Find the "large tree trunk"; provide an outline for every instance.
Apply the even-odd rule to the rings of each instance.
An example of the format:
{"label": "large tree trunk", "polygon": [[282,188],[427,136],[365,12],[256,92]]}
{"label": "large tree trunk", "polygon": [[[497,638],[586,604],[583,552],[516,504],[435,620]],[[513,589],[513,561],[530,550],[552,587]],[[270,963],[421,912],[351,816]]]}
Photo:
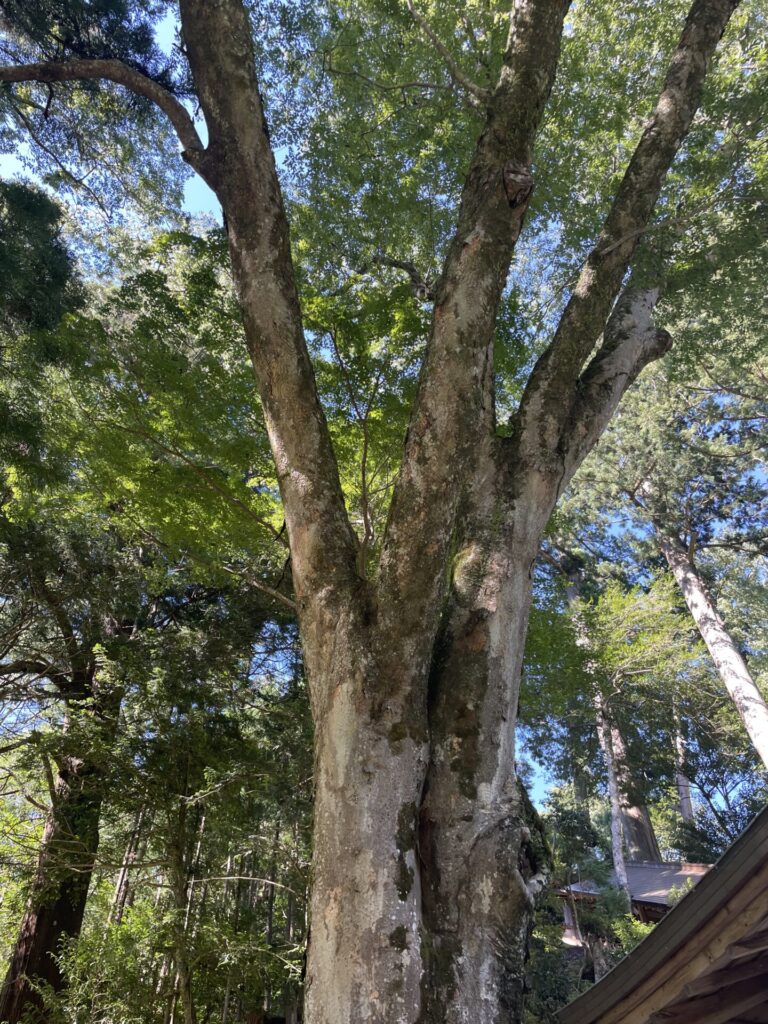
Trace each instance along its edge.
{"label": "large tree trunk", "polygon": [[[205,153],[184,153],[217,193],[226,214],[233,271],[281,488],[315,725],[316,805],[306,1012],[308,1024],[439,1024],[520,1020],[526,938],[543,850],[514,774],[514,726],[534,556],[554,502],[607,423],[624,391],[644,365],[667,350],[670,338],[651,323],[657,292],[628,292],[605,325],[667,173],[698,105],[708,61],[736,0],[695,0],[657,106],[639,142],[599,239],[573,292],[554,338],[532,373],[506,443],[494,441],[492,357],[496,314],[531,189],[532,147],[554,76],[567,0],[515,0],[499,83],[481,96],[486,118],[465,182],[456,228],[436,290],[433,320],[374,583],[358,578],[357,543],[351,530],[303,336],[285,215],[255,78],[249,26],[238,0],[180,1],[185,42],[211,141]],[[473,487],[458,529],[459,557],[427,695],[460,499],[477,464],[489,488]]]}
{"label": "large tree trunk", "polygon": [[768,769],[768,705],[751,677],[745,661],[727,630],[704,583],[688,551],[678,539],[663,532],[657,525],[657,534],[660,548],[683,594],[687,605],[753,745],[764,765]]}
{"label": "large tree trunk", "polygon": [[501,484],[509,482],[498,469],[504,446],[492,445],[478,455],[476,470],[462,509],[449,601],[437,647],[430,684],[429,718],[431,756],[419,824],[419,851],[423,889],[425,947],[424,1003],[420,1020],[434,1024],[482,1021],[487,1024],[521,1019],[527,942],[536,896],[546,877],[548,855],[541,825],[515,774],[515,732],[520,676],[529,612],[533,565],[554,498],[555,484],[534,473],[520,476],[514,486],[528,498],[537,490],[537,501],[504,501]]}
{"label": "large tree trunk", "polygon": [[55,782],[54,797],[43,834],[36,872],[26,909],[0,998],[0,1021],[16,1024],[29,1008],[44,1005],[34,987],[48,984],[56,993],[64,986],[57,959],[62,941],[77,936],[81,928],[99,837],[99,816],[103,793],[99,769],[73,756],[63,758]]}
{"label": "large tree trunk", "polygon": [[597,729],[601,747],[609,766],[609,791],[611,775],[615,786],[615,809],[613,794],[611,800],[612,817],[617,815],[620,822],[627,862],[661,861],[661,853],[647,806],[635,798],[635,787],[630,767],[627,748],[621,731],[606,702],[598,699]]}
{"label": "large tree trunk", "polygon": [[[426,692],[462,475],[489,423],[476,413],[488,382],[496,312],[530,192],[531,143],[552,83],[567,0],[519,2],[505,60],[521,59],[514,72],[505,73],[488,101],[487,121],[467,176],[455,235],[436,291],[434,320],[384,543],[377,586],[358,578],[357,544],[351,532],[303,338],[284,215],[255,80],[244,91],[232,90],[232,81],[242,84],[254,65],[239,3],[207,5],[181,0],[185,38],[212,140],[204,159],[192,159],[216,191],[226,212],[234,274],[284,500],[315,727],[315,816],[311,939],[307,966],[306,1016],[314,1024],[348,1021],[413,1024],[421,1013],[424,951],[431,944],[424,926],[417,838],[419,809],[429,758]],[[523,620],[512,622],[516,639],[524,635],[529,583],[526,570]],[[527,187],[511,201],[505,167]]]}
{"label": "large tree trunk", "polygon": [[629,764],[628,750],[623,736],[615,718],[610,719],[611,744],[619,791],[620,807],[628,862],[649,861],[661,861],[661,855],[658,843],[647,806],[636,799],[634,782]]}
{"label": "large tree trunk", "polygon": [[388,642],[369,623],[370,610],[363,601],[328,637],[324,647],[325,665],[310,656],[318,650],[307,649],[315,722],[315,809],[310,948],[306,976],[306,1017],[313,1024],[340,1021],[411,1022],[418,1006],[422,972],[420,876],[416,850],[417,813],[427,762],[426,706],[418,685],[428,669],[429,652],[404,645],[394,629],[385,631]]}
{"label": "large tree trunk", "polygon": [[[468,84],[486,119],[464,185],[457,226],[435,294],[434,315],[374,583],[360,579],[358,553],[303,333],[287,223],[256,78],[251,26],[243,0],[179,0],[184,44],[210,141],[204,147],[185,108],[157,83],[119,61],[83,60],[0,69],[1,82],[106,77],[154,101],[174,123],[188,161],[216,192],[226,216],[233,274],[277,472],[290,542],[292,571],[315,721],[316,801],[311,940],[307,968],[307,1024],[473,1024],[520,1020],[525,941],[543,850],[534,817],[514,777],[514,725],[534,559],[546,522],[558,496],[604,429],[621,396],[645,364],[665,352],[670,338],[651,323],[658,292],[627,290],[610,315],[667,173],[697,109],[709,59],[738,0],[694,0],[659,97],[549,346],[535,365],[506,440],[495,439],[492,364],[496,314],[532,187],[532,147],[554,77],[567,0],[515,0],[498,82],[489,90]],[[489,489],[472,487],[458,530],[459,548],[448,605],[439,630],[461,498],[478,460]],[[468,79],[451,63],[453,77],[465,88]],[[427,687],[437,632],[431,699]]]}

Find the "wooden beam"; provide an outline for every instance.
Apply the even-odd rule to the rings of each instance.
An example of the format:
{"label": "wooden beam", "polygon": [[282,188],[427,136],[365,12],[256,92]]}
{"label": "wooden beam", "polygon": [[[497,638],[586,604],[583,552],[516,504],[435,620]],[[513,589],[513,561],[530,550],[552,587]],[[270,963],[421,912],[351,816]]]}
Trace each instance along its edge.
{"label": "wooden beam", "polygon": [[723,988],[712,994],[680,1003],[663,1010],[650,1018],[649,1024],[728,1024],[738,1014],[764,1003],[768,997],[768,977],[762,975]]}
{"label": "wooden beam", "polygon": [[768,1024],[768,1006],[760,1005],[749,1010],[745,1016],[740,1016],[729,1021],[729,1024]]}
{"label": "wooden beam", "polygon": [[732,946],[730,951],[733,959],[741,958],[763,950],[768,949],[768,931],[762,930],[752,935],[748,936]]}
{"label": "wooden beam", "polygon": [[[741,936],[758,926],[762,926],[768,914],[768,863],[764,862],[759,873],[741,888],[708,920],[700,924],[698,932],[684,945],[669,956],[667,961],[603,1015],[598,1018],[601,1024],[643,1024],[679,999],[686,985],[695,981],[710,968],[713,962],[728,954],[730,946],[741,940]],[[703,1024],[694,1020],[692,1024]],[[662,928],[664,921],[656,928]]]}
{"label": "wooden beam", "polygon": [[758,975],[764,976],[766,980],[766,987],[768,991],[768,955],[754,955],[753,959],[737,961],[725,965],[716,970],[702,974],[699,978],[685,986],[683,993],[684,999],[691,999],[696,997],[710,994],[748,980]]}

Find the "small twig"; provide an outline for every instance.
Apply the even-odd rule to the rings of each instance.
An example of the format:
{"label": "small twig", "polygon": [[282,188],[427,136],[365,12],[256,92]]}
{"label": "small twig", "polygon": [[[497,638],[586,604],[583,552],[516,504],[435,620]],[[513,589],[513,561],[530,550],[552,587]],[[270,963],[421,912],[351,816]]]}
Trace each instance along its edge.
{"label": "small twig", "polygon": [[[73,174],[52,150],[42,141],[31,123],[24,113],[12,102],[11,108],[16,116],[22,123],[35,145],[54,161],[62,174],[72,185],[85,191],[97,206],[105,218],[109,219],[109,213],[97,193],[82,179]],[[47,117],[47,106],[42,114]]]}
{"label": "small twig", "polygon": [[[279,591],[260,581],[251,577],[243,576],[247,584],[263,592],[292,610],[293,612],[297,612],[298,606],[296,602]],[[243,575],[227,566],[221,567],[231,575]]]}

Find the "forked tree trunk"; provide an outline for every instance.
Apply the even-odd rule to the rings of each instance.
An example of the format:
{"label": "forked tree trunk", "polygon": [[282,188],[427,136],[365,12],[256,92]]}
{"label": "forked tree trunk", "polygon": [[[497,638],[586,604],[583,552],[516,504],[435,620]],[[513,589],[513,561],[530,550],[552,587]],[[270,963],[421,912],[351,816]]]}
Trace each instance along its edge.
{"label": "forked tree trunk", "polygon": [[750,739],[763,764],[768,768],[768,705],[752,678],[745,661],[719,615],[713,600],[688,551],[677,538],[663,533],[657,526],[657,534],[660,548],[680,588],[701,636],[709,651],[722,681],[735,706]]}
{"label": "forked tree trunk", "polygon": [[[316,796],[312,918],[307,975],[307,1024],[494,1024],[520,1020],[526,938],[544,850],[534,817],[514,776],[514,735],[520,667],[529,609],[532,564],[551,509],[641,368],[668,349],[670,338],[652,324],[657,292],[627,289],[611,313],[664,181],[698,106],[708,62],[738,0],[694,0],[660,95],[550,343],[530,375],[506,439],[497,438],[493,400],[493,351],[497,310],[531,192],[533,144],[553,81],[568,0],[514,0],[499,78],[491,88],[481,88],[448,64],[486,119],[465,182],[454,235],[435,294],[434,315],[374,583],[360,578],[358,552],[305,341],[286,218],[256,77],[251,23],[243,0],[179,0],[185,50],[209,136],[204,146],[185,107],[162,86],[117,60],[80,60],[0,69],[0,81],[55,81],[103,77],[137,92],[165,111],[182,141],[184,157],[218,195],[226,217],[233,274],[285,511],[293,578],[315,721]],[[446,608],[447,574],[458,543]]]}
{"label": "forked tree trunk", "polygon": [[33,1007],[42,1008],[43,1002],[36,988],[41,985],[50,986],[55,993],[62,989],[64,982],[57,959],[63,941],[79,935],[99,838],[99,816],[103,795],[99,770],[74,757],[63,758],[55,781],[54,798],[44,829],[34,881],[0,997],[0,1021],[15,1024]]}

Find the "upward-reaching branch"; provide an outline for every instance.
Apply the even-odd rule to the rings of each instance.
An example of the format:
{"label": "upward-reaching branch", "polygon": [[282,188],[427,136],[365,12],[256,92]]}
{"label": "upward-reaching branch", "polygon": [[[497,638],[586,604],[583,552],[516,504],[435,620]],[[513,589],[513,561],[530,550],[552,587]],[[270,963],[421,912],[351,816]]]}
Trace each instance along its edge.
{"label": "upward-reaching branch", "polygon": [[596,245],[588,257],[549,347],[541,356],[529,380],[516,419],[519,453],[531,464],[542,470],[558,469],[554,464],[577,394],[576,384],[582,367],[602,331],[633,254],[651,218],[666,175],[690,127],[701,98],[706,71],[717,44],[740,0],[694,0],[654,111],[635,150]]}
{"label": "upward-reaching branch", "polygon": [[457,226],[435,294],[432,328],[425,355],[418,394],[412,410],[402,467],[395,487],[380,563],[380,605],[383,616],[395,615],[401,632],[411,627],[425,651],[429,649],[429,634],[436,612],[435,593],[440,586],[459,493],[479,439],[490,435],[493,426],[492,343],[498,305],[532,189],[531,163],[533,144],[554,79],[567,0],[519,0],[515,5],[515,25],[498,82],[488,102],[486,125],[476,147],[462,195]]}
{"label": "upward-reaching branch", "polygon": [[560,481],[561,492],[603,432],[625,392],[646,365],[663,355],[671,348],[672,340],[667,330],[655,326],[653,312],[659,297],[659,289],[638,290],[627,286],[622,293],[605,327],[603,344],[579,380],[577,397],[571,408],[571,415],[566,425],[567,442],[562,445],[564,468]]}
{"label": "upward-reaching branch", "polygon": [[80,59],[0,68],[0,82],[59,82],[102,79],[116,83],[152,101],[168,116],[181,142],[185,159],[200,173],[221,201],[228,227],[234,275],[282,493],[291,548],[294,582],[301,609],[309,594],[325,594],[356,586],[356,543],[345,509],[334,455],[304,338],[289,245],[288,226],[256,79],[250,23],[242,0],[221,0],[215,3],[184,0],[180,3],[183,31],[192,71],[209,132],[209,145],[204,147],[187,110],[180,101],[162,86],[120,60]]}
{"label": "upward-reaching branch", "polygon": [[226,217],[233,274],[280,485],[291,548],[293,578],[306,638],[315,628],[328,631],[338,620],[338,597],[347,599],[360,586],[356,568],[357,543],[346,513],[336,461],[305,341],[290,248],[289,229],[257,82],[251,25],[243,0],[180,0],[183,37],[199,100],[207,123],[209,140],[201,172],[218,197]]}

